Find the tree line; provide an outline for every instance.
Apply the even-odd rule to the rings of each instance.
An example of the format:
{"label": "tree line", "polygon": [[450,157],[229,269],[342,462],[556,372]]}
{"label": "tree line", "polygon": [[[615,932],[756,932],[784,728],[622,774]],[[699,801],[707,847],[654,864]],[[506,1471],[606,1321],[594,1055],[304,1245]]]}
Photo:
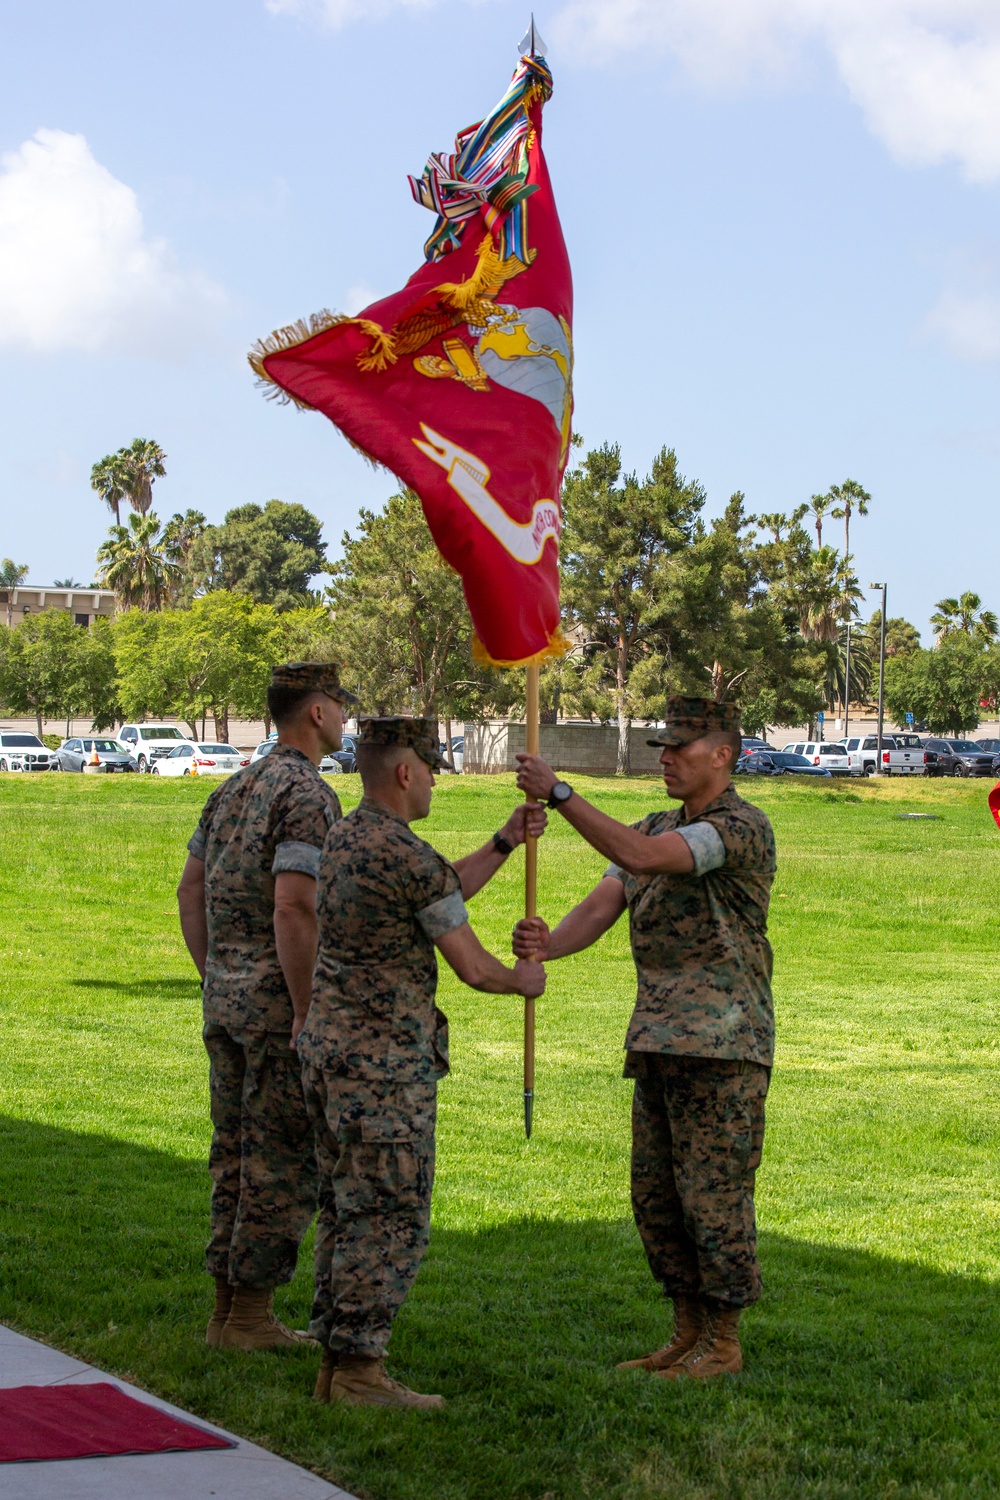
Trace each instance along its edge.
{"label": "tree line", "polygon": [[[524,671],[497,671],[476,662],[459,578],[437,554],[415,493],[401,489],[378,511],[363,509],[336,562],[328,561],[318,518],[303,507],[275,500],[236,507],[216,526],[192,508],[161,524],[152,508],[153,484],[165,474],[166,453],[151,440],[138,439],[93,465],[92,486],[116,518],[98,553],[98,583],[115,590],[120,613],[82,633],[58,612],[29,617],[0,640],[0,698],[7,710],[58,719],[90,715],[101,728],[140,715],[172,715],[194,728],[208,714],[224,740],[230,715],[259,716],[270,663],[289,655],[333,654],[367,709],[380,713],[403,710],[461,721],[523,712]],[[661,718],[669,693],[728,695],[740,701],[746,732],[813,721],[821,709],[843,711],[849,654],[851,701],[866,701],[877,662],[879,616],[862,623],[851,546],[851,519],[867,515],[872,496],[851,478],[785,513],[749,514],[743,493],[733,493],[721,517],[706,520],[704,488],[682,474],[674,449],[662,448],[645,477],[625,471],[617,444],[589,451],[564,480],[561,572],[566,654],[542,669],[543,716],[576,716],[618,724],[620,770],[627,770],[630,724]],[[938,732],[967,730],[1000,689],[996,619],[973,593],[941,601],[933,618],[937,645],[925,652],[915,628],[902,618],[887,621],[886,704],[900,723],[908,712]],[[843,550],[828,540],[831,521],[843,525]],[[4,558],[0,573],[12,580],[23,571]]]}

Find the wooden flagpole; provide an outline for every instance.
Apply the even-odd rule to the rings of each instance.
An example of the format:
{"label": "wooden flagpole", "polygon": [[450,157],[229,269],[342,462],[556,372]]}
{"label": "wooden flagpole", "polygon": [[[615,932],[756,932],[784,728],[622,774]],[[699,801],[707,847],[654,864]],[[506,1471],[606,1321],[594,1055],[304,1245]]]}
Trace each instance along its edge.
{"label": "wooden flagpole", "polygon": [[[526,1137],[530,1139],[533,1111],[535,1059],[535,999],[525,999],[524,1012],[524,1116]],[[530,754],[539,754],[539,665],[527,666],[526,721],[525,751]],[[528,836],[525,841],[525,915],[532,918],[537,914],[537,840]]]}

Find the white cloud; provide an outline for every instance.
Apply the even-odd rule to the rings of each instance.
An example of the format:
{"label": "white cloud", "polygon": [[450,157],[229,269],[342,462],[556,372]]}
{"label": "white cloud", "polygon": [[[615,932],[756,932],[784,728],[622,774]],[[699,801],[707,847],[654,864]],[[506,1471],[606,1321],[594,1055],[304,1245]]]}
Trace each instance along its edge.
{"label": "white cloud", "polygon": [[[845,86],[866,117],[870,129],[902,163],[921,165],[957,161],[971,180],[986,182],[1000,178],[1000,5],[997,0],[567,0],[547,26],[560,54],[599,62],[616,53],[669,53],[701,85],[719,87],[798,76],[810,48],[829,52]],[[271,13],[296,15],[339,27],[355,20],[382,17],[397,9],[428,9],[444,0],[264,0]]]}
{"label": "white cloud", "polygon": [[957,160],[971,180],[990,181],[1000,177],[1000,9],[995,0],[569,0],[557,17],[554,33],[562,49],[596,60],[615,52],[656,49],[673,54],[698,82],[717,86],[791,75],[810,44],[828,49],[849,92],[863,111],[873,132],[900,162],[923,165]]}
{"label": "white cloud", "polygon": [[1000,295],[967,295],[953,291],[946,291],[925,319],[923,333],[944,345],[948,352],[960,359],[972,362],[984,362],[1000,359]]}
{"label": "white cloud", "polygon": [[414,9],[429,9],[440,0],[265,0],[266,9],[274,14],[288,14],[317,20],[334,28],[338,28],[352,21],[363,19],[379,19],[395,8]]}
{"label": "white cloud", "polygon": [[227,304],[224,293],[199,272],[180,269],[167,241],[146,236],[136,194],[95,160],[83,136],[42,128],[32,138],[0,159],[0,345],[41,353],[66,351],[107,352],[178,358],[213,336],[217,317]]}

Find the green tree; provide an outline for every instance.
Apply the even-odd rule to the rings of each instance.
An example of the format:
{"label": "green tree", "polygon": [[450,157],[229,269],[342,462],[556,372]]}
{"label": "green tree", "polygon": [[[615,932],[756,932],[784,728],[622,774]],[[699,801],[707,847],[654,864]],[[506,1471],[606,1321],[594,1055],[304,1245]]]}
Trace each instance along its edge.
{"label": "green tree", "polygon": [[650,657],[664,659],[663,574],[669,559],[690,546],[705,499],[703,488],[680,475],[675,451],[662,448],[645,480],[623,473],[619,446],[607,444],[588,453],[581,466],[567,475],[563,489],[564,527],[561,545],[564,608],[569,632],[583,641],[582,684],[592,700],[602,694],[613,706],[619,737],[617,762],[619,774],[629,770],[629,737],[633,716],[645,717],[642,700],[648,696],[648,675],[637,697],[632,690],[633,671]]}
{"label": "green tree", "polygon": [[68,611],[47,610],[26,617],[23,622],[4,634],[0,664],[0,698],[10,713],[34,715],[38,733],[41,737],[43,718],[65,719],[85,710],[86,690],[82,672],[81,648],[86,632],[74,623]]}
{"label": "green tree", "polygon": [[966,591],[957,598],[947,598],[938,602],[930,621],[936,632],[939,644],[958,632],[985,645],[995,639],[1000,629],[997,616],[993,611],[981,609],[981,597],[973,591]]}
{"label": "green tree", "polygon": [[152,507],[152,486],[156,478],[165,476],[166,455],[155,441],[137,438],[130,445],[104,457],[91,467],[91,485],[114,513],[116,527],[121,524],[120,507],[126,501],[139,516],[145,516]]}
{"label": "green tree", "polygon": [[823,523],[833,504],[832,493],[822,494],[813,494],[807,508],[812,518],[812,522],[816,531],[817,539],[817,551],[823,548],[822,535]]}
{"label": "green tree", "polygon": [[[886,658],[909,655],[921,648],[919,630],[903,617],[888,617],[886,624]],[[877,662],[881,625],[881,611],[875,611],[871,617],[866,628],[870,649]]]}
{"label": "green tree", "polygon": [[10,558],[3,558],[0,564],[0,587],[6,594],[6,604],[7,624],[8,628],[12,627],[13,609],[13,592],[25,579],[29,571],[28,565],[18,565]]}
{"label": "green tree", "polygon": [[185,513],[176,512],[164,525],[162,535],[162,547],[164,556],[173,571],[169,585],[171,604],[190,603],[196,590],[193,568],[193,556],[196,544],[208,527],[207,518],[199,511],[189,508]]}
{"label": "green tree", "polygon": [[190,553],[192,584],[200,591],[224,590],[248,595],[283,611],[317,602],[310,588],[311,579],[329,571],[319,518],[300,505],[271,500],[263,507],[252,502],[229,511],[221,525],[207,527],[194,541]]}
{"label": "green tree", "polygon": [[177,574],[176,567],[170,560],[155,514],[138,514],[129,514],[127,526],[113,526],[107,539],[98,550],[99,577],[102,585],[114,589],[119,608],[139,607],[147,611],[158,611],[163,607]]}
{"label": "green tree", "polygon": [[334,616],[337,642],[352,690],[378,713],[410,712],[446,719],[479,713],[492,694],[504,692],[497,678],[512,675],[493,673],[473,661],[471,622],[458,575],[441,559],[427,526],[418,496],[404,489],[390,498],[381,512],[361,511],[356,535],[344,535],[342,559],[332,567],[333,581],[326,593]]}
{"label": "green tree", "polygon": [[852,515],[855,511],[859,517],[867,516],[872,496],[861,485],[849,477],[839,485],[830,486],[829,497],[835,503],[831,513],[832,519],[843,519],[845,526],[845,540],[844,555],[845,559],[850,558],[850,524]]}
{"label": "green tree", "polygon": [[214,719],[216,737],[226,743],[232,712],[254,718],[263,713],[271,666],[281,658],[284,639],[281,618],[273,606],[258,604],[247,596],[220,591],[196,599],[191,607],[154,614],[134,609],[124,612],[114,624],[119,698],[127,716],[170,715],[184,720],[197,738],[199,720],[209,713]]}
{"label": "green tree", "polygon": [[974,729],[979,724],[981,699],[988,688],[986,681],[988,662],[982,646],[962,632],[955,632],[933,650],[920,649],[888,659],[886,667],[886,706],[897,723],[904,723],[906,713],[912,712],[918,721],[925,721],[933,733],[959,735]]}

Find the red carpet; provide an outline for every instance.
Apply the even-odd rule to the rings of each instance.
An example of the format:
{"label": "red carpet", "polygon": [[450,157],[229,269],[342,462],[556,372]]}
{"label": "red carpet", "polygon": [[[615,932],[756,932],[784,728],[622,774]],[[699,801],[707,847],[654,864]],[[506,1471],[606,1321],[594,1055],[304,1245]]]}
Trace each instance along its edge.
{"label": "red carpet", "polygon": [[233,1443],[130,1397],[109,1382],[49,1387],[28,1386],[0,1389],[0,1462],[40,1461],[90,1457],[232,1447]]}

